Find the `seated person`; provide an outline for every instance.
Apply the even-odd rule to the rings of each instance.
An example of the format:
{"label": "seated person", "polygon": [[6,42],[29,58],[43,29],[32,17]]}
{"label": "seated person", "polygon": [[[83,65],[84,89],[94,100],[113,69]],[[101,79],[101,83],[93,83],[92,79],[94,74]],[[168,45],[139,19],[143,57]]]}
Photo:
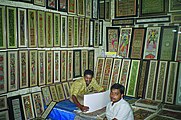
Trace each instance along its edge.
{"label": "seated person", "polygon": [[110,95],[111,102],[109,103],[108,104],[106,108],[106,116],[108,120],[134,120],[133,113],[133,112],[128,102],[127,102],[123,99],[124,93],[124,86],[121,85],[117,83],[115,83],[115,84],[111,86],[111,90]]}
{"label": "seated person", "polygon": [[71,87],[70,91],[71,95],[71,99],[70,100],[76,104],[78,108],[80,108],[81,111],[85,111],[84,112],[89,110],[89,107],[88,106],[84,106],[83,103],[83,96],[86,94],[90,93],[94,91],[101,92],[99,91],[103,91],[103,88],[102,87],[98,85],[97,81],[93,78],[93,71],[89,70],[85,70],[84,74],[84,78],[83,76],[82,78],[75,81],[74,82]]}

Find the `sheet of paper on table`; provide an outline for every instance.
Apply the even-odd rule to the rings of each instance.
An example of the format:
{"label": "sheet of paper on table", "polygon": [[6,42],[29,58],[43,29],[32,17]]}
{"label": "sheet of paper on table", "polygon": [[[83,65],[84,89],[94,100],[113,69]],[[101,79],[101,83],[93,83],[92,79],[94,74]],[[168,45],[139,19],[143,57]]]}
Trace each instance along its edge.
{"label": "sheet of paper on table", "polygon": [[109,98],[110,91],[108,90],[104,92],[90,94],[86,95],[84,95],[84,106],[88,106],[89,107],[89,111],[85,112],[88,113],[93,112],[97,110],[101,109],[107,105],[110,101],[110,96]]}

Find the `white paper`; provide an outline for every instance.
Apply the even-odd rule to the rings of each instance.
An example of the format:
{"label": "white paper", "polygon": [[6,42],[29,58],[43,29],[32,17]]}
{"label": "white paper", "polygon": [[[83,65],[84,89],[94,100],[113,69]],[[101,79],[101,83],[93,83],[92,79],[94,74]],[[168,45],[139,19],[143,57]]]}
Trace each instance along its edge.
{"label": "white paper", "polygon": [[110,101],[110,96],[109,98],[110,93],[109,89],[108,91],[97,93],[90,94],[86,95],[84,95],[84,106],[88,106],[89,107],[89,111],[88,111],[85,113],[93,112],[99,109],[101,109],[106,106],[107,106],[107,105]]}

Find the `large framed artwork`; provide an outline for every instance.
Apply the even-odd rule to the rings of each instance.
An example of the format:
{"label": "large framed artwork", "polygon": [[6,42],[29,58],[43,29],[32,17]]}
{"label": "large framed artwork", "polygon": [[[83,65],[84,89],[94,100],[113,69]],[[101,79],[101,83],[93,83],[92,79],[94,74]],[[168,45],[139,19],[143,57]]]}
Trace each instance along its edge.
{"label": "large framed artwork", "polygon": [[157,59],[158,51],[160,36],[160,27],[149,27],[147,28],[146,37],[144,50],[143,59]]}
{"label": "large framed artwork", "polygon": [[25,119],[31,119],[35,118],[34,111],[33,107],[31,94],[25,94],[27,95],[22,95],[21,97],[23,108]]}
{"label": "large framed artwork", "polygon": [[38,47],[45,47],[45,12],[43,11],[37,11],[38,23]]}
{"label": "large framed artwork", "polygon": [[54,47],[60,47],[60,43],[61,39],[59,38],[61,38],[60,33],[60,23],[61,25],[60,16],[61,18],[60,14],[54,14]]}
{"label": "large framed artwork", "polygon": [[46,13],[46,47],[53,47],[53,13],[47,12]]}
{"label": "large framed artwork", "polygon": [[81,53],[81,62],[82,68],[81,66],[82,70],[81,73],[82,71],[82,76],[84,76],[84,71],[88,69],[88,50],[82,50]]}
{"label": "large framed artwork", "polygon": [[1,15],[0,20],[0,49],[5,48],[6,48],[6,36],[5,23],[4,25],[5,21],[5,17],[2,16],[5,16],[5,6],[0,6],[0,17]]}
{"label": "large framed artwork", "polygon": [[63,84],[58,83],[60,84],[56,84],[57,96],[58,94],[59,101],[61,101],[65,99],[64,92],[62,85]]}
{"label": "large framed artwork", "polygon": [[46,0],[46,8],[56,10],[57,8],[57,0]]}
{"label": "large framed artwork", "polygon": [[77,3],[76,2],[78,1],[72,0],[68,0],[68,13],[71,14],[76,14]]}
{"label": "large framed artwork", "polygon": [[93,47],[94,43],[94,20],[90,20],[90,34],[89,43],[89,47]]}
{"label": "large framed artwork", "polygon": [[84,4],[85,0],[77,0],[77,14],[80,16],[84,16],[85,14],[85,2]]}
{"label": "large framed artwork", "polygon": [[142,57],[143,47],[144,49],[143,45],[144,47],[145,29],[143,28],[136,28],[132,31],[134,31],[133,34],[131,46],[130,49],[131,47],[130,56],[132,58],[136,58],[141,59]]}
{"label": "large framed artwork", "polygon": [[61,51],[61,82],[66,81],[67,81],[67,51]]}
{"label": "large framed artwork", "polygon": [[111,0],[105,0],[105,21],[110,21],[111,17]]}
{"label": "large framed artwork", "polygon": [[37,86],[37,68],[38,70],[37,63],[37,50],[30,50],[29,53],[29,73],[30,79],[29,77],[30,81],[30,86],[32,87],[33,86]]}
{"label": "large framed artwork", "polygon": [[98,58],[100,57],[97,58],[96,70],[95,74],[95,78],[99,85],[101,83],[102,79],[102,78],[104,67],[105,58],[100,58],[102,57]]}
{"label": "large framed artwork", "polygon": [[85,14],[86,18],[91,18],[92,14],[92,0],[85,0],[85,7],[86,5]]}
{"label": "large framed artwork", "polygon": [[67,47],[67,16],[61,16],[61,47]]}
{"label": "large framed artwork", "polygon": [[19,43],[18,47],[27,47],[27,14],[26,9],[24,9],[18,8],[18,24],[19,22],[18,29],[18,37],[19,41],[18,39],[19,42],[17,43]]}
{"label": "large framed artwork", "polygon": [[99,20],[99,46],[102,46],[103,44],[103,20]]}
{"label": "large framed artwork", "polygon": [[66,0],[58,0],[58,10],[63,12],[67,12],[67,11],[68,7],[67,9],[68,5],[68,1]]}
{"label": "large framed artwork", "polygon": [[61,62],[60,59],[61,61],[60,57],[61,59],[60,55],[60,51],[54,51],[54,83],[59,82],[60,82],[60,75],[61,77],[60,72],[61,70],[60,67]]}
{"label": "large framed artwork", "polygon": [[73,29],[74,30],[73,26],[74,22],[74,20],[73,16],[68,16],[68,33],[67,31],[68,35],[67,34],[68,39],[67,37],[68,43],[68,47],[73,47],[73,41],[74,37],[73,39],[74,35],[73,33],[74,33]]}
{"label": "large framed artwork", "polygon": [[117,26],[122,25],[126,26],[124,25],[134,25],[134,19],[133,18],[129,18],[125,19],[126,18],[122,19],[118,18],[120,19],[112,19],[112,26]]}
{"label": "large framed artwork", "polygon": [[74,65],[73,70],[73,78],[78,77],[80,77],[82,75],[81,72],[81,51],[79,50],[74,50],[73,53],[73,61]]}
{"label": "large framed artwork", "polygon": [[130,16],[128,17],[133,16],[137,16],[137,2],[139,1],[135,0],[127,0],[125,1],[115,0],[115,18],[122,17],[126,17]]}
{"label": "large framed artwork", "polygon": [[17,48],[17,29],[16,31],[17,27],[17,15],[16,8],[11,7],[7,7],[7,36],[8,48]]}
{"label": "large framed artwork", "polygon": [[96,19],[95,24],[94,28],[95,26],[94,33],[94,47],[97,48],[99,47],[99,21],[97,20]]}
{"label": "large framed artwork", "polygon": [[28,56],[28,51],[19,51],[19,63],[20,69],[19,67],[20,75],[19,82],[20,88],[27,88],[29,84],[28,79],[29,79],[28,76],[29,75],[28,72],[29,71],[28,68],[28,59],[29,61]]}
{"label": "large framed artwork", "polygon": [[88,53],[88,69],[94,71],[94,66],[95,68],[94,64],[94,59],[95,61],[94,57],[95,59],[94,54],[94,50],[89,50]]}
{"label": "large framed artwork", "polygon": [[89,46],[89,36],[90,28],[89,30],[90,24],[90,19],[89,18],[85,18],[85,26],[84,39],[84,45],[82,46],[87,47]]}
{"label": "large framed artwork", "polygon": [[79,20],[79,47],[83,47],[84,41],[84,35],[85,31],[84,26],[84,21],[85,21],[83,17],[80,17]]}
{"label": "large framed artwork", "polygon": [[6,111],[1,111],[0,114],[0,119],[3,120],[9,120],[9,115],[8,110],[4,110]]}
{"label": "large framed artwork", "polygon": [[[177,40],[177,44],[175,57],[175,61],[181,61],[181,34],[178,34],[177,38],[178,36]],[[179,31],[181,31],[181,25],[179,28]]]}
{"label": "large framed artwork", "polygon": [[68,80],[73,80],[73,51],[68,51],[67,55],[68,53],[67,58],[67,80],[70,81]]}
{"label": "large framed artwork", "polygon": [[177,0],[169,0],[169,12],[180,12],[181,10],[181,4],[180,6],[181,2]]}
{"label": "large framed artwork", "polygon": [[18,52],[16,51],[8,51],[8,91],[13,91],[18,89]]}
{"label": "large framed artwork", "polygon": [[52,99],[49,88],[47,85],[46,87],[42,87],[41,89],[43,97],[44,102],[46,106],[48,106],[52,100]]}
{"label": "large framed artwork", "polygon": [[1,77],[0,82],[0,87],[1,85],[0,90],[0,94],[8,92],[7,91],[7,80],[8,82],[7,75],[7,53],[5,52],[0,52],[0,79]]}
{"label": "large framed artwork", "polygon": [[62,83],[65,94],[65,98],[68,99],[70,98],[70,86],[69,88],[68,82],[63,82],[65,83]]}
{"label": "large framed artwork", "polygon": [[160,48],[159,53],[159,59],[162,60],[174,60],[175,56],[176,46],[177,41],[176,43],[177,38],[176,40],[177,37],[176,32],[171,32],[179,29],[177,29],[177,26],[166,26],[168,27],[164,26],[166,27],[162,27],[161,40],[159,48]]}
{"label": "large framed artwork", "polygon": [[37,22],[36,14],[36,10],[34,10],[28,9],[28,24],[29,38],[29,47],[36,47],[37,45],[37,40],[36,42],[37,34],[37,26],[36,22]]}
{"label": "large framed artwork", "polygon": [[45,85],[46,78],[46,74],[45,69],[46,68],[45,63],[45,51],[38,51],[38,85],[40,85],[38,86]]}
{"label": "large framed artwork", "polygon": [[59,97],[58,99],[57,91],[55,85],[51,85],[50,87],[49,85],[51,96],[52,96],[52,100],[56,102],[59,102]]}
{"label": "large framed artwork", "polygon": [[49,115],[53,108],[56,104],[56,102],[52,101],[46,109],[42,115],[41,118],[46,119],[48,115]]}
{"label": "large framed artwork", "polygon": [[99,19],[105,19],[105,0],[100,0],[99,3]]}
{"label": "large framed artwork", "polygon": [[181,71],[180,73],[181,69],[181,65],[179,62],[178,71],[178,80],[177,84],[176,88],[177,87],[176,92],[176,96],[175,100],[176,98],[175,103],[177,105],[181,105],[181,81],[179,81],[181,78]]}
{"label": "large framed artwork", "polygon": [[32,93],[33,103],[36,117],[41,117],[41,116],[44,111],[44,106],[42,94],[41,92],[35,92],[37,93]]}
{"label": "large framed artwork", "polygon": [[92,0],[92,19],[98,19],[98,0]]}
{"label": "large framed artwork", "polygon": [[46,54],[46,76],[47,74],[46,79],[46,84],[52,84],[53,82],[53,51],[47,51]]}
{"label": "large framed artwork", "polygon": [[130,45],[131,40],[132,28],[122,28],[120,32],[120,35],[118,48],[117,55],[123,57],[124,58],[128,58],[129,51]]}
{"label": "large framed artwork", "polygon": [[0,96],[0,110],[3,110],[8,109],[7,104],[7,96],[6,95],[4,96]]}
{"label": "large framed artwork", "polygon": [[107,39],[106,38],[107,44],[107,50],[105,51],[110,52],[117,52],[118,50],[119,35],[119,27],[106,27],[106,31]]}
{"label": "large framed artwork", "polygon": [[73,26],[74,30],[74,45],[72,46],[77,47],[78,47],[79,43],[79,30],[78,17],[74,17],[74,28]]}
{"label": "large framed artwork", "polygon": [[45,5],[45,0],[33,0],[33,4],[36,5],[44,7]]}

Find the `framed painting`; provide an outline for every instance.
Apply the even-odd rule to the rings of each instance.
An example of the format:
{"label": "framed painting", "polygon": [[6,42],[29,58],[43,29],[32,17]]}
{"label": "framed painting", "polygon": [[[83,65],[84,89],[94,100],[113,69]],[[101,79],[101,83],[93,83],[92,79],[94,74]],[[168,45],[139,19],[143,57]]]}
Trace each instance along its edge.
{"label": "framed painting", "polygon": [[46,8],[56,10],[57,8],[57,0],[46,0]]}
{"label": "framed painting", "polygon": [[92,0],[85,0],[85,7],[86,5],[85,14],[86,18],[91,18],[92,14]]}
{"label": "framed painting", "polygon": [[171,21],[170,16],[171,15],[165,15],[167,16],[153,17],[149,17],[139,18],[135,18],[135,24],[142,24],[155,23],[164,23],[162,22],[167,23],[169,23]]}
{"label": "framed painting", "polygon": [[70,98],[70,86],[69,88],[68,82],[63,82],[65,83],[62,83],[65,94],[65,98],[68,99]]}
{"label": "framed painting", "polygon": [[137,4],[138,0],[127,0],[125,1],[115,0],[115,18],[122,17],[130,17],[137,16]]}
{"label": "framed painting", "polygon": [[60,37],[61,39],[60,32],[61,34],[60,29],[60,23],[61,25],[60,16],[61,18],[60,14],[58,14],[54,13],[54,24],[53,22],[54,26],[54,47],[60,47],[60,42],[61,40]]}
{"label": "framed painting", "polygon": [[6,48],[6,32],[5,27],[6,27],[4,23],[5,23],[5,17],[1,17],[4,16],[5,16],[5,6],[0,6],[0,17],[1,15],[0,20],[0,49]]}
{"label": "framed painting", "polygon": [[151,60],[149,64],[149,69],[147,83],[146,88],[145,99],[152,100],[153,100],[153,95],[155,83],[156,79],[155,81],[157,70],[157,63],[159,63],[155,60]]}
{"label": "framed painting", "polygon": [[107,44],[106,48],[108,49],[105,51],[110,52],[117,52],[118,50],[119,35],[119,27],[106,27],[106,31],[107,39],[106,37]]}
{"label": "framed painting", "polygon": [[31,119],[35,118],[34,111],[33,107],[31,94],[25,94],[27,95],[22,95],[21,97],[23,108],[25,119]]}
{"label": "framed painting", "polygon": [[181,7],[180,3],[181,5],[181,2],[177,0],[169,0],[169,12],[180,12],[181,11],[180,7]]}
{"label": "framed painting", "polygon": [[99,19],[105,19],[105,0],[99,0]]}
{"label": "framed painting", "polygon": [[7,104],[7,96],[6,95],[4,96],[0,96],[0,110],[3,110],[8,109]]}
{"label": "framed painting", "polygon": [[90,20],[90,34],[89,43],[89,47],[93,47],[94,45],[94,20]]}
{"label": "framed painting", "polygon": [[45,69],[46,71],[45,67],[46,69],[45,62],[45,51],[38,51],[38,85],[40,85],[38,86],[45,85],[46,78],[46,74]]}
{"label": "framed painting", "polygon": [[111,72],[112,68],[113,58],[106,58],[105,61],[105,65],[102,78],[101,83],[102,87],[106,90],[110,89],[109,88],[109,84],[110,82]]}
{"label": "framed painting", "polygon": [[73,40],[74,44],[73,46],[76,47],[78,47],[79,43],[79,30],[78,17],[74,17],[74,28],[73,26],[74,30],[74,42]]}
{"label": "framed painting", "polygon": [[181,105],[181,98],[180,100],[181,96],[181,81],[179,81],[181,78],[181,71],[180,73],[181,69],[181,64],[179,64],[178,67],[178,79],[177,84],[176,88],[177,86],[176,91],[175,104],[177,105]]}
{"label": "framed painting", "polygon": [[38,23],[38,47],[45,47],[45,12],[43,11],[37,11]]}
{"label": "framed painting", "polygon": [[135,111],[134,114],[134,119],[139,120],[143,120],[147,118],[149,118],[149,115],[150,117],[153,113],[154,115],[154,112],[150,110],[143,109],[139,109]]}
{"label": "framed painting", "polygon": [[46,80],[46,84],[52,84],[53,82],[53,51],[46,51],[46,76],[47,74],[46,78],[47,82]]}
{"label": "framed painting", "polygon": [[122,59],[115,58],[113,62],[113,65],[110,79],[109,88],[110,89],[113,84],[118,83],[119,78],[120,74],[120,70],[122,61]]}
{"label": "framed painting", "polygon": [[[175,61],[181,61],[181,34],[178,34],[177,39],[177,44],[175,56]],[[181,31],[181,25],[179,28],[179,31]]]}
{"label": "framed painting", "polygon": [[98,19],[98,0],[92,0],[92,19]]}
{"label": "framed painting", "polygon": [[8,91],[13,91],[18,89],[18,52],[16,51],[8,51]]}
{"label": "framed painting", "polygon": [[8,97],[9,114],[9,116],[10,120],[24,120],[25,118],[24,119],[23,108],[21,98],[21,96],[20,95],[16,95],[18,96]]}
{"label": "framed painting", "polygon": [[105,21],[110,21],[111,19],[111,0],[105,0]]}
{"label": "framed painting", "polygon": [[166,92],[165,97],[166,95],[165,99],[165,103],[173,104],[175,100],[175,91],[177,79],[179,80],[177,77],[177,75],[178,71],[177,73],[178,67],[178,62],[170,62],[169,65],[168,75],[167,80]]}
{"label": "framed painting", "polygon": [[94,33],[94,47],[97,48],[99,47],[99,21],[97,20],[96,19],[95,24],[94,28],[95,26]]}
{"label": "framed painting", "polygon": [[161,39],[159,49],[160,47],[159,54],[159,59],[162,60],[174,60],[175,56],[176,48],[176,44],[177,36],[176,32],[171,32],[179,29],[177,29],[177,26],[166,26],[168,27],[164,26],[166,27],[162,27]]}
{"label": "framed painting", "polygon": [[167,72],[167,66],[168,62],[166,61],[160,61],[159,64],[158,74],[157,79],[156,85],[155,100],[156,101],[162,102],[163,101],[163,97],[165,85],[166,78]]}
{"label": "framed painting", "polygon": [[18,0],[22,2],[32,3],[32,0]]}
{"label": "framed painting", "polygon": [[89,50],[88,53],[88,69],[94,71],[94,66],[95,68],[94,63],[95,58],[94,55],[94,50]]}
{"label": "framed painting", "polygon": [[78,1],[72,0],[68,0],[68,13],[71,14],[76,14],[76,11],[77,6],[76,2]]}
{"label": "framed painting", "polygon": [[181,23],[181,16],[178,12],[177,14],[172,14],[171,17],[171,22],[174,23],[179,23],[177,24]]}
{"label": "framed painting", "polygon": [[37,22],[36,14],[36,10],[34,10],[28,9],[28,24],[29,38],[29,47],[36,47],[37,45],[37,40],[36,42],[37,34],[37,26],[36,22]]}
{"label": "framed painting", "polygon": [[28,79],[29,81],[28,74],[29,76],[28,70],[29,72],[28,67],[28,59],[29,61],[28,55],[28,51],[19,51],[19,67],[20,65],[19,69],[20,73],[19,78],[20,76],[19,80],[20,88],[27,88],[29,84],[29,82]]}
{"label": "framed painting", "polygon": [[85,31],[84,26],[84,21],[85,21],[83,17],[80,17],[79,20],[79,47],[83,47],[84,43],[84,35]]}
{"label": "framed painting", "polygon": [[54,83],[59,82],[60,82],[60,70],[61,72],[60,66],[61,62],[60,59],[61,61],[60,56],[60,51],[54,51]]}
{"label": "framed painting", "polygon": [[18,8],[18,23],[19,21],[18,30],[18,43],[19,43],[18,47],[27,47],[27,40],[28,42],[27,35],[27,14],[26,9],[24,9]]}
{"label": "framed painting", "polygon": [[85,14],[85,2],[84,4],[85,0],[77,0],[77,14],[80,16],[84,16]]}
{"label": "framed painting", "polygon": [[30,79],[29,77],[30,81],[30,87],[35,86],[37,86],[37,68],[38,70],[37,63],[37,50],[30,50],[29,53],[29,73]]}
{"label": "framed painting", "polygon": [[118,26],[123,25],[121,26],[130,25],[134,25],[134,19],[132,18],[128,19],[112,19],[112,26]]}
{"label": "framed painting", "polygon": [[103,44],[103,20],[99,20],[99,46],[102,46]]}
{"label": "framed painting", "polygon": [[67,47],[67,16],[61,16],[61,47]]}
{"label": "framed painting", "polygon": [[67,31],[68,35],[67,34],[68,40],[67,38],[68,42],[68,47],[73,47],[73,40],[74,34],[73,36],[74,31],[72,30],[74,30],[73,26],[74,22],[73,16],[68,16],[68,33]]}
{"label": "framed painting", "polygon": [[56,102],[59,102],[59,97],[58,99],[57,91],[55,85],[51,85],[50,87],[49,85],[51,96],[52,96],[52,100]]}
{"label": "framed painting", "polygon": [[[7,16],[6,14],[7,18],[6,21],[7,19],[7,36],[8,48],[17,48],[17,29],[16,31],[17,27],[17,15],[16,8],[11,7],[7,7]],[[5,37],[4,35],[3,37]]]}
{"label": "framed painting", "polygon": [[103,74],[104,66],[105,58],[98,57],[97,59],[96,70],[95,74],[95,78],[99,85],[101,83]]}
{"label": "framed painting", "polygon": [[66,81],[67,81],[67,51],[61,51],[61,82]]}
{"label": "framed painting", "polygon": [[146,37],[144,50],[143,59],[157,59],[158,51],[160,36],[160,27],[148,27],[146,33]]}
{"label": "framed painting", "polygon": [[142,57],[144,46],[145,31],[147,31],[143,28],[134,28],[133,31],[133,35],[131,44],[130,57],[132,58],[136,58],[141,59]]}
{"label": "framed painting", "polygon": [[47,12],[46,13],[46,47],[53,47],[53,13]]}
{"label": "framed painting", "polygon": [[81,51],[79,50],[74,50],[73,53],[73,64],[74,62],[73,66],[74,64],[73,69],[73,78],[77,77],[81,77],[82,73],[81,75]]}
{"label": "framed painting", "polygon": [[68,1],[66,0],[58,0],[58,10],[63,12],[67,12],[67,11],[68,7],[67,9],[68,5]]}
{"label": "framed painting", "polygon": [[33,103],[36,117],[41,117],[41,116],[44,111],[44,105],[43,101],[42,94],[41,92],[35,92],[37,93],[32,93]]}
{"label": "framed painting", "polygon": [[127,58],[129,53],[130,44],[131,40],[132,28],[122,28],[120,34],[118,47],[117,54],[118,55],[124,58]]}
{"label": "framed painting", "polygon": [[60,84],[56,84],[57,96],[58,94],[59,101],[61,101],[65,99],[64,92],[62,85],[63,84],[58,83]]}
{"label": "framed painting", "polygon": [[126,96],[136,97],[137,83],[139,74],[140,60],[132,60],[131,65],[129,77],[127,88],[126,92]]}
{"label": "framed painting", "polygon": [[0,119],[3,120],[9,120],[9,115],[8,110],[4,110],[6,111],[1,111],[0,114]]}
{"label": "framed painting", "polygon": [[81,53],[81,58],[82,72],[82,76],[84,76],[84,71],[88,69],[88,50],[82,50]]}
{"label": "framed painting", "polygon": [[0,90],[0,94],[8,92],[7,91],[7,80],[8,82],[7,77],[7,53],[5,52],[0,52],[0,79],[1,77],[0,82],[0,87],[1,85]]}
{"label": "framed painting", "polygon": [[67,58],[67,80],[70,81],[68,80],[73,80],[73,51],[68,51],[67,55],[68,53]]}
{"label": "framed painting", "polygon": [[40,6],[45,7],[45,0],[33,0],[33,4],[36,5]]}
{"label": "framed painting", "polygon": [[42,87],[41,89],[43,97],[44,102],[46,106],[48,106],[52,100],[52,99],[49,88],[47,85],[46,87]]}
{"label": "framed painting", "polygon": [[41,117],[41,118],[46,119],[47,117],[50,113],[56,104],[56,102],[52,101],[43,113]]}
{"label": "framed painting", "polygon": [[85,18],[85,25],[84,38],[83,43],[84,41],[83,46],[85,47],[89,47],[89,36],[90,28],[89,30],[90,24],[90,19],[89,18]]}

